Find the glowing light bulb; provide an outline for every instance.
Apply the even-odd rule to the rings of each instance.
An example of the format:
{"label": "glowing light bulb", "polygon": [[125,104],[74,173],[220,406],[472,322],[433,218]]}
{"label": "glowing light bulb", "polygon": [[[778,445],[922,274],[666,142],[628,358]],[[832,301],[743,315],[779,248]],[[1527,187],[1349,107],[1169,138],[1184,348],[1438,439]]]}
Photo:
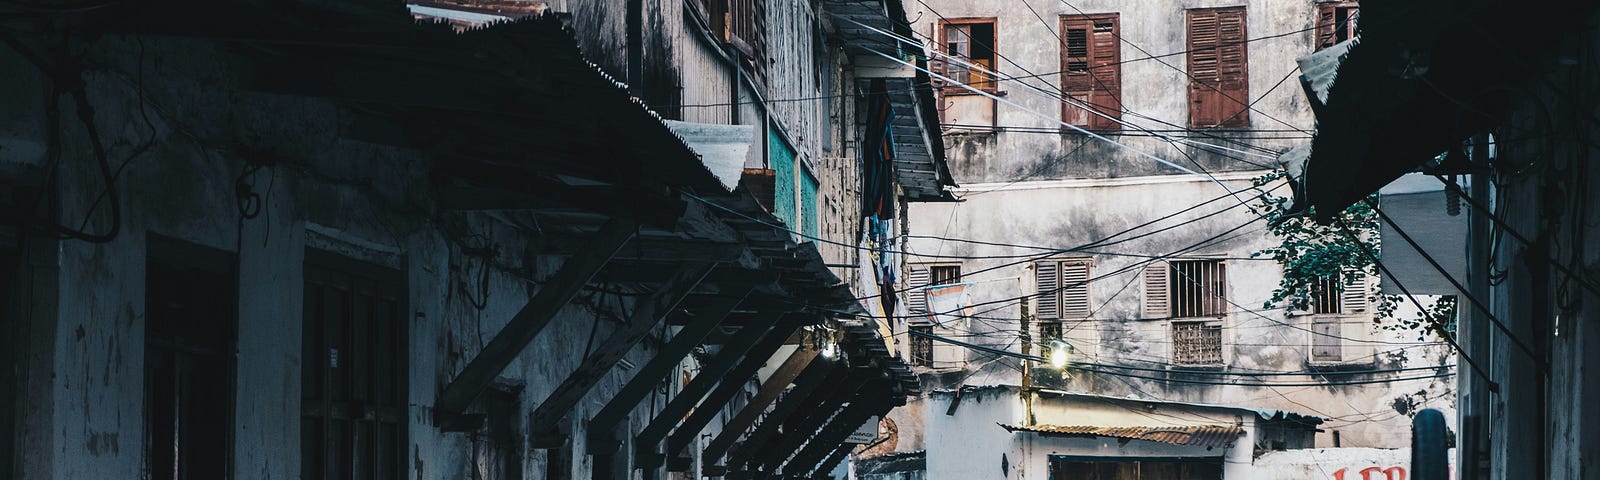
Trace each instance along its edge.
{"label": "glowing light bulb", "polygon": [[833,358],[836,354],[836,348],[834,344],[830,342],[823,344],[821,351],[821,355],[827,358]]}
{"label": "glowing light bulb", "polygon": [[1057,347],[1051,352],[1050,359],[1051,364],[1057,369],[1065,367],[1068,361],[1068,354],[1065,348],[1061,347]]}

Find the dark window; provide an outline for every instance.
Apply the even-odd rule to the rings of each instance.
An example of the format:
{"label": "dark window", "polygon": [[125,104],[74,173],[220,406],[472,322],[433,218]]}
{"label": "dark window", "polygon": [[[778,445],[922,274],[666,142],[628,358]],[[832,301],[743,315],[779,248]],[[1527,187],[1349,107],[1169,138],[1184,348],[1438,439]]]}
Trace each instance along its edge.
{"label": "dark window", "polygon": [[1191,78],[1189,93],[1191,127],[1198,128],[1240,128],[1249,126],[1248,104],[1249,100],[1246,33],[1246,11],[1244,7],[1187,10],[1187,58],[1188,74]]}
{"label": "dark window", "polygon": [[961,282],[961,271],[959,265],[937,265],[921,264],[910,266],[911,273],[908,279],[908,294],[909,300],[908,309],[911,313],[918,314],[929,313],[927,309],[927,297],[924,287],[953,284]]}
{"label": "dark window", "polygon": [[228,255],[200,247],[152,237],[146,269],[145,316],[145,406],[149,479],[227,478],[233,407],[232,353],[236,311],[235,280]]}
{"label": "dark window", "polygon": [[1221,326],[1210,322],[1199,321],[1191,322],[1176,322],[1172,323],[1172,360],[1175,365],[1218,365],[1223,363]]}
{"label": "dark window", "polygon": [[1056,346],[1053,342],[1057,340],[1061,340],[1064,335],[1064,330],[1061,322],[1041,322],[1038,324],[1039,336],[1035,343],[1041,346],[1041,357],[1049,359],[1053,353]]}
{"label": "dark window", "polygon": [[1062,17],[1062,92],[1071,99],[1064,103],[1062,109],[1063,122],[1093,130],[1115,130],[1121,126],[1115,120],[1120,118],[1120,43],[1117,13],[1092,15],[1072,15]]}
{"label": "dark window", "polygon": [[1336,314],[1341,313],[1340,299],[1341,295],[1339,275],[1332,275],[1315,280],[1310,287],[1310,311],[1314,314]]}
{"label": "dark window", "polygon": [[1355,1],[1331,1],[1317,4],[1316,33],[1316,43],[1315,50],[1320,50],[1350,39],[1355,35],[1359,9]]}
{"label": "dark window", "polygon": [[[983,90],[992,91],[996,89],[995,79],[987,72],[995,71],[995,21],[991,19],[955,20],[941,22],[938,52],[931,56],[929,63],[933,70],[955,82]],[[935,79],[935,86],[943,86],[946,93],[970,93],[969,89],[956,85],[948,85],[943,81]]]}
{"label": "dark window", "polygon": [[[931,338],[918,335],[908,335],[911,347],[911,362],[913,365],[926,366],[931,366],[933,361],[933,342]],[[919,332],[925,334],[932,334],[932,326],[911,326],[910,329],[915,332]]]}
{"label": "dark window", "polygon": [[1221,316],[1227,312],[1225,264],[1219,260],[1184,260],[1169,262],[1170,268],[1169,299],[1172,317],[1179,318]]}
{"label": "dark window", "polygon": [[502,388],[496,386],[487,389],[477,398],[475,408],[480,408],[485,420],[481,430],[471,435],[472,447],[474,453],[473,478],[484,480],[514,480],[522,477],[521,448],[518,432],[520,415],[518,415],[518,388]]}
{"label": "dark window", "polygon": [[[0,249],[0,330],[7,333],[0,341],[0,477],[12,474],[13,449],[16,415],[15,409],[20,395],[21,379],[24,363],[25,342],[28,337],[27,331],[19,320],[22,316],[25,303],[20,298],[18,260],[14,252],[10,250]],[[9,244],[15,242],[1,231],[0,240]]]}
{"label": "dark window", "polygon": [[406,426],[406,339],[404,305],[398,272],[365,265],[320,252],[308,251],[305,272],[302,375],[302,479],[398,479],[404,464]]}
{"label": "dark window", "polygon": [[728,30],[727,41],[746,57],[746,64],[759,80],[765,81],[766,53],[765,0],[728,0]]}
{"label": "dark window", "polygon": [[1050,478],[1060,480],[1219,480],[1223,477],[1220,459],[1213,461],[1200,460],[1192,461],[1072,461],[1052,456],[1050,460]]}

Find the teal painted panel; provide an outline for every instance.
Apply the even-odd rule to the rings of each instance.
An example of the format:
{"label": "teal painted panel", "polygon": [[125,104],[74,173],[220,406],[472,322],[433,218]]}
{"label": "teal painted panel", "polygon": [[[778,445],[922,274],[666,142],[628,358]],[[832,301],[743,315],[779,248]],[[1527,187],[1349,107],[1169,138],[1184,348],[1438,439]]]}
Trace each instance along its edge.
{"label": "teal painted panel", "polygon": [[820,237],[820,222],[818,204],[819,182],[813,173],[802,165],[801,190],[800,201],[803,226],[801,230],[804,235],[813,239]]}
{"label": "teal painted panel", "polygon": [[769,168],[774,169],[774,203],[773,214],[790,229],[799,230],[797,223],[798,213],[796,208],[798,167],[794,152],[775,129],[769,129],[768,149],[769,159]]}

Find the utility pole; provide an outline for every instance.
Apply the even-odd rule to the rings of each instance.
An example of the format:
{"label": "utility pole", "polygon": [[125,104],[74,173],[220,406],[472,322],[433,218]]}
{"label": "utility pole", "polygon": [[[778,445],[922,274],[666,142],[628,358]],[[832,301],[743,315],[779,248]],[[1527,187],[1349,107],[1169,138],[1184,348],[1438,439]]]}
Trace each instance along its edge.
{"label": "utility pole", "polygon": [[[1022,359],[1020,390],[1019,394],[1024,408],[1024,425],[1032,426],[1034,422],[1034,417],[1032,405],[1032,360]],[[1020,300],[1021,338],[1021,353],[1025,357],[1030,356],[1032,343],[1030,326],[1032,321],[1029,311],[1029,298],[1025,296]]]}

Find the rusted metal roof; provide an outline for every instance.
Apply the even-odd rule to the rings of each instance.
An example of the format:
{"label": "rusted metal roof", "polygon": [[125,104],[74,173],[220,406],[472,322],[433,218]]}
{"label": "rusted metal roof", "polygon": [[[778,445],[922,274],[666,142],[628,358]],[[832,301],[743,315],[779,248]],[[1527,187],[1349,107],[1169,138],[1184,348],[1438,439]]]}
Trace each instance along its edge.
{"label": "rusted metal roof", "polygon": [[1147,426],[1118,427],[1045,425],[1021,426],[998,424],[1010,432],[1027,432],[1050,436],[1085,437],[1108,437],[1132,440],[1145,440],[1171,444],[1211,448],[1231,446],[1245,432],[1242,427],[1234,425],[1208,425],[1179,427],[1175,426],[1151,427]]}

